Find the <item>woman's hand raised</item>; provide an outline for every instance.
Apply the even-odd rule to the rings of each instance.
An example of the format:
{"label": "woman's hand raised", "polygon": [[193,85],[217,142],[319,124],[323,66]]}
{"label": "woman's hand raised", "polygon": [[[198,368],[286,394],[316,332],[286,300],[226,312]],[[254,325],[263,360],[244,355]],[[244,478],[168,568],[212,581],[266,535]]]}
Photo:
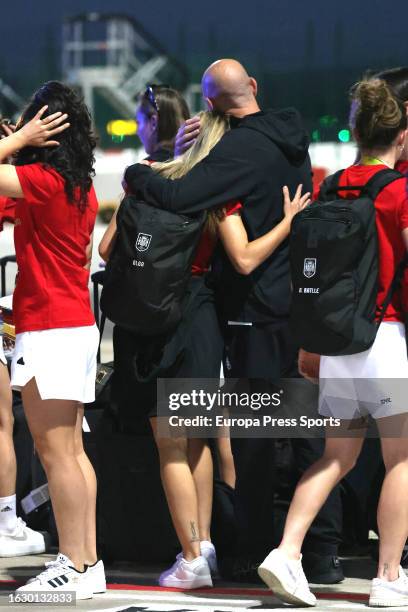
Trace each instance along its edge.
{"label": "woman's hand raised", "polygon": [[301,193],[303,184],[299,184],[295,193],[293,200],[291,201],[288,187],[286,186],[283,187],[284,204],[284,216],[288,221],[292,221],[293,217],[299,212],[305,208],[310,202],[310,192],[305,193],[302,197]]}
{"label": "woman's hand raised", "polygon": [[22,143],[21,148],[28,146],[43,147],[58,146],[60,143],[56,140],[51,139],[68,128],[70,124],[66,122],[68,115],[61,112],[57,112],[42,119],[43,115],[49,106],[43,106],[40,110],[31,120],[22,127],[16,130],[14,134]]}

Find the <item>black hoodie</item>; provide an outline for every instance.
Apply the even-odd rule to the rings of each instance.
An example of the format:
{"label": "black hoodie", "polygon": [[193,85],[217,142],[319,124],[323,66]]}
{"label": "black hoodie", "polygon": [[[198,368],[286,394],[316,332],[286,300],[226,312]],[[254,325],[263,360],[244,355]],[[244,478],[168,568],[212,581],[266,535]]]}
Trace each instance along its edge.
{"label": "black hoodie", "polygon": [[[184,178],[172,180],[163,178],[147,166],[138,164],[131,166],[126,170],[125,179],[131,192],[153,205],[180,213],[193,213],[234,201],[240,201],[243,205],[242,218],[250,240],[260,237],[280,222],[283,217],[283,205],[282,186],[287,185],[292,195],[298,184],[302,182],[304,191],[311,191],[311,167],[308,152],[309,140],[296,110],[290,108],[279,110],[266,110],[238,119],[231,119],[232,128],[212,150],[208,156],[198,164]],[[214,277],[217,283],[219,302],[226,318],[241,321],[282,323],[288,318],[290,302],[290,281],[288,255],[288,242],[286,239],[270,257],[249,276],[242,276],[234,270],[222,249],[218,249],[214,262]]]}

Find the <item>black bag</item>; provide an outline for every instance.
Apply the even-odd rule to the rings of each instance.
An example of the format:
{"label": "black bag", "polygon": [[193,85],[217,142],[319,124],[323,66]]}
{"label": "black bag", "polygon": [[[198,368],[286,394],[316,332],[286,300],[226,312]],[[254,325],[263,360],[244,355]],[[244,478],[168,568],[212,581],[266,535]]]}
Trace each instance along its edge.
{"label": "black bag", "polygon": [[[99,473],[98,486],[98,526],[99,546],[102,558],[107,562],[124,561],[170,563],[179,551],[179,543],[172,524],[161,482],[159,460],[155,442],[149,426],[145,435],[139,435],[117,432],[115,418],[105,412],[104,421],[97,434],[97,449]],[[129,401],[134,408],[135,397],[130,397]]]}
{"label": "black bag", "polygon": [[[307,351],[325,355],[346,355],[365,351],[373,344],[378,327],[375,321],[378,280],[378,248],[374,200],[384,187],[403,176],[395,170],[385,169],[375,174],[364,186],[340,187],[339,182],[343,170],[324,180],[320,190],[319,199],[294,217],[290,237],[290,261],[293,289],[291,316],[291,327],[299,345]],[[360,196],[353,199],[345,199],[337,196],[337,192],[347,190],[360,191]],[[391,301],[392,294],[386,297]],[[386,312],[383,306],[382,315]]]}
{"label": "black bag", "polygon": [[145,336],[164,334],[174,329],[181,319],[186,288],[191,275],[191,267],[206,218],[206,212],[194,217],[181,215],[153,207],[128,195],[120,205],[117,216],[117,236],[113,251],[107,265],[101,300],[101,308],[109,319],[124,328]]}
{"label": "black bag", "polygon": [[105,401],[109,402],[110,398],[110,393],[109,386],[114,369],[113,366],[113,362],[104,363],[100,363],[100,347],[105,326],[106,318],[105,314],[102,315],[99,327],[100,338],[99,340],[98,357],[97,370],[95,384],[95,401]]}

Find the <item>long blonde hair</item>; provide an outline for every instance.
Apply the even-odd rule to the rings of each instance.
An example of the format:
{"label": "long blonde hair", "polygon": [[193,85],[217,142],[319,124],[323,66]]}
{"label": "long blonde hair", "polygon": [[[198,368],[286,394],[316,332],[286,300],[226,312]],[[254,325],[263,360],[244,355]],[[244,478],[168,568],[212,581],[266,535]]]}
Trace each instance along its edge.
{"label": "long blonde hair", "polygon": [[[152,168],[166,178],[176,179],[184,176],[198,163],[208,155],[212,149],[229,129],[229,119],[217,113],[208,111],[199,113],[200,119],[200,132],[193,146],[181,156],[170,161],[166,162],[156,162],[152,164]],[[224,216],[224,209],[220,208],[209,211],[207,223],[207,229],[212,233],[216,233],[218,221]]]}

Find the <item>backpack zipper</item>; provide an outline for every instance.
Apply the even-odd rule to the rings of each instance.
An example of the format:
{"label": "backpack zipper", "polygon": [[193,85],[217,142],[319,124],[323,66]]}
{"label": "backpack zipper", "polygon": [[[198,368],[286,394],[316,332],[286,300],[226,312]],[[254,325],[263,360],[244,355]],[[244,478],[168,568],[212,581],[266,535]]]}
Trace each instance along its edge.
{"label": "backpack zipper", "polygon": [[312,217],[308,216],[310,217],[305,217],[304,221],[305,220],[317,220],[326,222],[338,223],[342,223],[347,225],[351,225],[352,223],[352,221],[351,220],[345,221],[347,220],[337,219],[333,219],[317,217]]}

